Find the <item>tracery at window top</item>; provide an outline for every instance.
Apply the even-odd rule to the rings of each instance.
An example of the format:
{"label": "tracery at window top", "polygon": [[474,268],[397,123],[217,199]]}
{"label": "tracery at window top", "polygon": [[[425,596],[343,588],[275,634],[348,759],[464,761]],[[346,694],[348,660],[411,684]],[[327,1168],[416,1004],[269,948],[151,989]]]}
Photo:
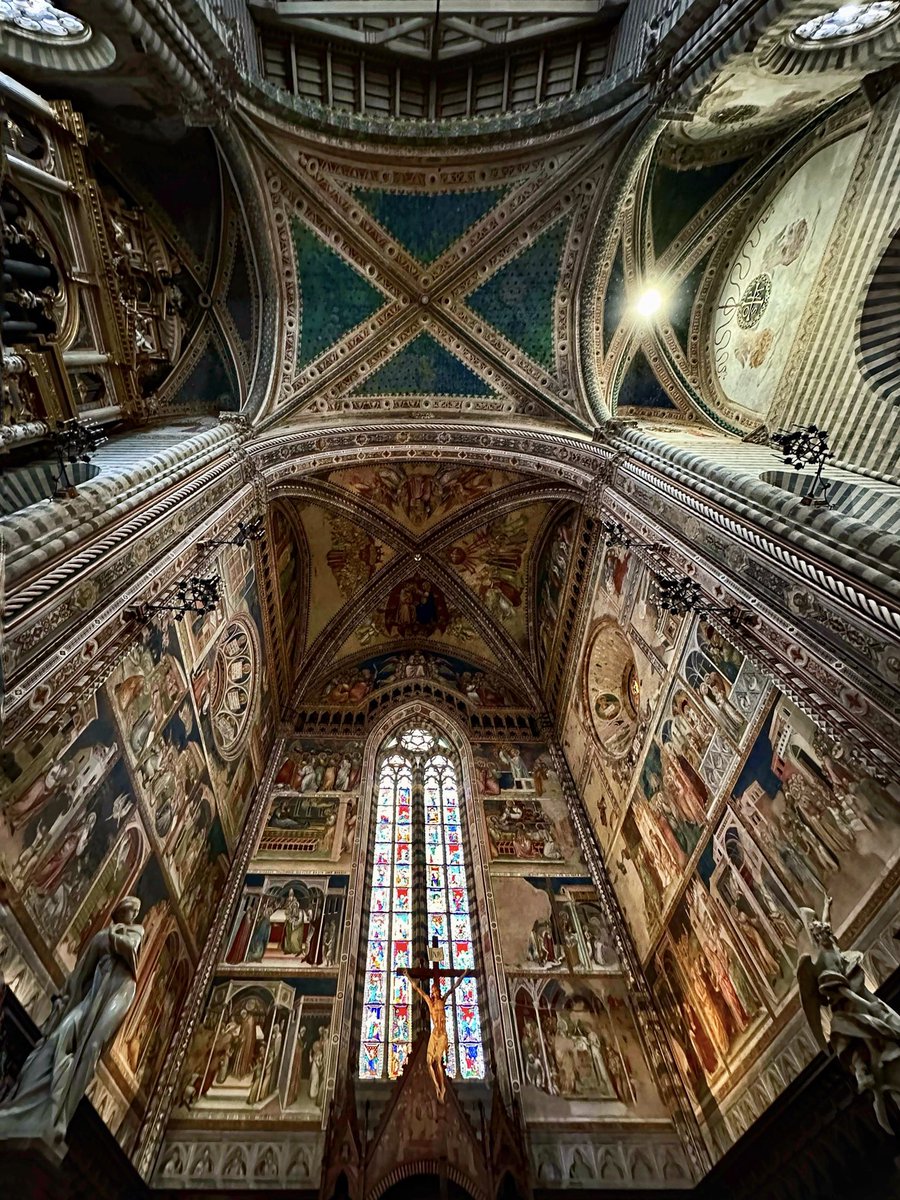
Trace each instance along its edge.
{"label": "tracery at window top", "polygon": [[836,9],[816,16],[798,26],[794,31],[794,36],[798,41],[815,44],[863,39],[874,34],[900,15],[900,4],[894,0],[875,0],[875,2],[843,5]]}
{"label": "tracery at window top", "polygon": [[5,24],[26,35],[58,39],[77,37],[89,33],[89,27],[77,17],[56,7],[47,0],[0,0],[0,25]]}
{"label": "tracery at window top", "polygon": [[459,781],[449,744],[425,730],[411,729],[390,740],[378,764],[368,931],[359,1068],[361,1079],[398,1078],[409,1055],[413,1038],[414,999],[408,978],[399,970],[424,963],[426,944],[440,947],[443,968],[470,971],[447,1000],[448,1051],[446,1069],[449,1077],[464,1080],[484,1077],[485,1068],[472,933]]}

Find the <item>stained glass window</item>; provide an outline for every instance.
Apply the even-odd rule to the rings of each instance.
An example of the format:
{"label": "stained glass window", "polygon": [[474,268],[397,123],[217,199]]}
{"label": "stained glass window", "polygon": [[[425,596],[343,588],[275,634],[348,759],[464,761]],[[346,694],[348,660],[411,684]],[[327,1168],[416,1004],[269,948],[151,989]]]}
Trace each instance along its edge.
{"label": "stained glass window", "polygon": [[[425,730],[413,729],[397,737],[380,762],[374,820],[373,860],[360,1047],[359,1073],[362,1079],[398,1078],[410,1053],[416,997],[400,968],[421,965],[426,945],[438,945],[442,968],[468,972],[459,980],[442,980],[444,993],[455,984],[446,1002],[449,1047],[446,1068],[449,1077],[463,1080],[483,1077],[485,1070],[467,878],[461,799],[456,768],[446,745]],[[427,991],[428,980],[419,981]]]}
{"label": "stained glass window", "polygon": [[57,38],[64,38],[84,34],[88,29],[87,25],[77,17],[54,6],[47,0],[0,0],[0,24],[6,23],[28,34]]}
{"label": "stained glass window", "polygon": [[816,16],[800,25],[794,31],[794,37],[801,42],[816,43],[837,42],[844,40],[860,40],[875,33],[882,27],[900,16],[900,3],[889,0],[879,0],[879,2],[844,5],[832,11]]}

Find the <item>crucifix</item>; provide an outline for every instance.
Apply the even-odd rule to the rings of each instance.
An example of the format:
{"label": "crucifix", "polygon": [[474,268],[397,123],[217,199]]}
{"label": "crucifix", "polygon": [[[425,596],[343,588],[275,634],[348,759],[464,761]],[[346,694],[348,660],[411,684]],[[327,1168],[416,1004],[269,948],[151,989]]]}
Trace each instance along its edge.
{"label": "crucifix", "polygon": [[[431,967],[407,968],[402,971],[410,980],[412,987],[427,1004],[430,1017],[430,1032],[427,1050],[428,1065],[435,1087],[439,1102],[443,1103],[445,1099],[446,1081],[444,1062],[448,1047],[445,1004],[450,995],[469,972],[441,968],[442,954],[435,935],[427,951]],[[441,977],[456,979],[455,983],[442,994]],[[431,979],[430,994],[426,993],[417,983],[417,979]]]}

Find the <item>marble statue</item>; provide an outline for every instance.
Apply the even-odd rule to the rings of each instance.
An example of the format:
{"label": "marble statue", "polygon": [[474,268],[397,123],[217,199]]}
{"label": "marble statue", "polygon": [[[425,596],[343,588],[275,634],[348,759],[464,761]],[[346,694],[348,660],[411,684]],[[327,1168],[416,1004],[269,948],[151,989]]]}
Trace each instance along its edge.
{"label": "marble statue", "polygon": [[[859,1091],[871,1091],[878,1122],[888,1133],[892,1133],[885,1103],[888,1095],[900,1096],[900,1015],[868,989],[862,965],[863,954],[858,951],[841,951],[830,924],[831,898],[826,897],[821,921],[809,907],[799,909],[813,952],[803,955],[798,962],[797,978],[804,1011],[813,1033],[823,1049],[829,1048],[855,1077]],[[826,1039],[822,1024],[822,1009],[828,1009],[830,1016],[830,1030]]]}
{"label": "marble statue", "polygon": [[119,1028],[136,994],[137,959],[145,930],[136,922],[141,902],[134,896],[125,896],[113,911],[111,924],[91,939],[71,974],[61,995],[54,998],[54,1007],[40,1041],[25,1062],[12,1093],[0,1104],[0,1142],[13,1142],[22,1146],[41,1142],[59,1152],[73,1114],[92,1079],[100,1054]]}

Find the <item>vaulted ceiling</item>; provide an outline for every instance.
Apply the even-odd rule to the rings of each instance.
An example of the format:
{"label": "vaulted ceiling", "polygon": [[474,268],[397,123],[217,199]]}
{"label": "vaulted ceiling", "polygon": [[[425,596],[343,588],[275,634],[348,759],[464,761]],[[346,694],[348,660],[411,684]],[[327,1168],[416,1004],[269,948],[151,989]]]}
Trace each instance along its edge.
{"label": "vaulted ceiling", "polygon": [[[545,658],[547,606],[556,604],[564,586],[573,526],[570,490],[521,474],[476,466],[401,461],[331,471],[295,487],[290,498],[277,500],[274,552],[284,565],[281,575],[283,626],[301,631],[291,648],[294,698],[330,699],[337,685],[352,686],[362,666],[414,651],[440,656],[477,705],[487,700],[480,692],[487,688],[493,704],[521,705],[522,697],[537,692]],[[549,567],[551,549],[561,537],[562,543]],[[291,553],[284,546],[289,536],[295,543]]]}
{"label": "vaulted ceiling", "polygon": [[325,412],[403,412],[532,417],[586,429],[591,423],[572,376],[573,324],[571,281],[579,257],[590,204],[602,172],[603,152],[590,143],[523,160],[520,154],[455,162],[346,160],[336,151],[329,161],[321,144],[308,149],[281,130],[265,130],[264,162],[284,266],[287,310],[282,385],[269,414],[279,423]]}

